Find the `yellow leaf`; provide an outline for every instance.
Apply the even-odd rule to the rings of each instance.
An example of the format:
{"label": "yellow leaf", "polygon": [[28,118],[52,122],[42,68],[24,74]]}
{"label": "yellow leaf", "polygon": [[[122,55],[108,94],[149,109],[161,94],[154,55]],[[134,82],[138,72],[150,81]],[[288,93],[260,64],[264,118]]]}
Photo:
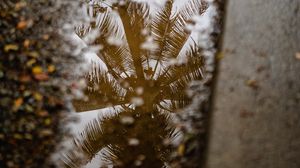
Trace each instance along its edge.
{"label": "yellow leaf", "polygon": [[19,49],[18,45],[13,44],[9,44],[4,46],[4,51],[7,52],[11,50],[14,50],[15,51]]}
{"label": "yellow leaf", "polygon": [[54,133],[49,129],[45,129],[41,131],[40,130],[40,134],[42,137],[49,136],[50,136]]}
{"label": "yellow leaf", "polygon": [[29,60],[26,64],[28,67],[32,66],[35,62],[36,64],[36,60],[34,59]]}
{"label": "yellow leaf", "polygon": [[39,93],[34,93],[33,97],[34,95],[34,97],[37,101],[41,101],[43,98],[43,96]]}
{"label": "yellow leaf", "polygon": [[185,145],[184,144],[180,144],[178,148],[177,149],[178,154],[181,156],[183,156],[185,151]]}
{"label": "yellow leaf", "polygon": [[32,140],[33,139],[32,135],[27,133],[26,135],[25,133],[25,139]]}
{"label": "yellow leaf", "polygon": [[49,65],[48,68],[48,72],[51,73],[55,71],[55,66],[53,65]]}
{"label": "yellow leaf", "polygon": [[51,124],[51,120],[52,119],[48,118],[44,120],[44,124],[46,125],[50,125]]}
{"label": "yellow leaf", "polygon": [[30,52],[29,51],[28,56],[35,58],[39,57],[39,53],[37,52]]}
{"label": "yellow leaf", "polygon": [[38,66],[36,66],[32,68],[32,72],[35,74],[41,74],[43,71],[42,67]]}
{"label": "yellow leaf", "polygon": [[17,134],[17,133],[12,136],[16,139],[22,139],[24,137],[20,134]]}
{"label": "yellow leaf", "polygon": [[219,52],[217,55],[217,59],[220,60],[224,58],[224,53],[223,52]]}

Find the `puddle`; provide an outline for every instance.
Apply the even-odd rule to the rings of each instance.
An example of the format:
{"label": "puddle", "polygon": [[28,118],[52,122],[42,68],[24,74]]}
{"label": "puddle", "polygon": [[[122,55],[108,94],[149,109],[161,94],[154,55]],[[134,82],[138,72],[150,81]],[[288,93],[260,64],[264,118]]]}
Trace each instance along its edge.
{"label": "puddle", "polygon": [[77,34],[87,46],[91,46],[94,50],[85,55],[89,60],[87,66],[88,72],[84,73],[87,85],[85,92],[86,96],[83,100],[75,100],[73,104],[82,122],[72,127],[76,135],[69,149],[63,153],[62,162],[64,162],[63,167],[164,167],[171,167],[173,161],[184,155],[188,148],[180,143],[187,137],[181,130],[183,123],[178,122],[178,114],[186,112],[185,108],[192,103],[192,96],[186,92],[191,82],[203,80],[205,60],[203,56],[203,50],[198,43],[197,36],[193,34],[193,26],[195,26],[195,16],[199,16],[206,10],[206,5],[196,0],[177,1],[168,1],[161,3],[150,3],[135,1],[122,1],[114,4],[110,3],[92,2],[88,5],[84,14],[90,19],[90,24],[82,25],[76,28]]}

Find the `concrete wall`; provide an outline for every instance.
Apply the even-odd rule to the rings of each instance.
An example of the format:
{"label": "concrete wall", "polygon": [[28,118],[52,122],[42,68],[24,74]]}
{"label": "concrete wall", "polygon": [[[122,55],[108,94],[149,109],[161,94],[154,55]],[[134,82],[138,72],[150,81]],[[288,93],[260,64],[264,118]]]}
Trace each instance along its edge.
{"label": "concrete wall", "polygon": [[300,52],[300,0],[228,0],[224,39],[222,50],[224,57],[220,63],[216,87],[214,91],[214,101],[210,129],[208,155],[206,166],[208,168],[300,168],[300,59],[295,56],[297,52]]}

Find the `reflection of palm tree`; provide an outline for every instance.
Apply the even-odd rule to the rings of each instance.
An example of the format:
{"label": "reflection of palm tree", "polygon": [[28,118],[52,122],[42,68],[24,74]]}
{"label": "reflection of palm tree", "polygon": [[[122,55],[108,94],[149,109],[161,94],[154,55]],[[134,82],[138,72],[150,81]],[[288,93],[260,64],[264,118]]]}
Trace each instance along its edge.
{"label": "reflection of palm tree", "polygon": [[133,167],[137,166],[148,167],[163,167],[165,162],[169,160],[169,156],[172,149],[170,142],[176,137],[177,132],[173,126],[169,123],[170,119],[169,115],[160,113],[158,111],[154,111],[151,113],[145,113],[129,109],[126,110],[122,109],[122,112],[112,117],[105,117],[101,119],[95,119],[93,122],[89,123],[80,137],[75,139],[76,148],[69,151],[66,158],[64,159],[65,163],[65,167],[79,167],[80,165],[84,165],[94,157],[100,150],[104,151],[103,161],[108,164],[112,163],[116,167]]}
{"label": "reflection of palm tree", "polygon": [[[120,111],[116,116],[108,118],[102,121],[96,120],[88,125],[81,138],[75,141],[78,150],[84,154],[87,161],[92,159],[99,151],[105,147],[110,151],[110,158],[115,161],[122,161],[124,167],[131,165],[138,154],[137,148],[130,148],[126,139],[131,138],[138,138],[140,143],[139,152],[144,151],[143,155],[145,155],[144,164],[153,167],[162,167],[168,156],[169,146],[162,145],[163,139],[174,135],[174,128],[170,128],[168,122],[168,112],[175,112],[178,108],[182,108],[190,102],[184,91],[190,81],[202,79],[203,56],[201,57],[201,50],[195,43],[191,44],[186,44],[191,33],[184,28],[188,22],[191,22],[191,17],[196,14],[200,14],[204,11],[204,7],[199,0],[193,0],[176,14],[172,14],[173,1],[169,0],[161,11],[153,19],[149,15],[149,8],[146,4],[126,1],[124,5],[116,5],[116,9],[120,16],[124,28],[120,28],[119,24],[115,22],[110,12],[105,12],[99,24],[92,24],[92,27],[97,27],[100,31],[100,36],[96,39],[95,44],[100,44],[104,47],[97,53],[106,66],[107,71],[100,68],[94,67],[88,78],[88,89],[85,91],[89,101],[75,101],[74,106],[79,111],[85,111],[113,106],[119,107]],[[78,165],[86,163],[86,161],[78,161],[76,152],[70,152],[66,161],[67,165]],[[121,119],[128,116],[136,122],[132,125],[122,125]],[[119,39],[123,42],[114,41],[114,39]],[[145,132],[144,128],[153,132]],[[170,60],[175,64],[169,64]]]}

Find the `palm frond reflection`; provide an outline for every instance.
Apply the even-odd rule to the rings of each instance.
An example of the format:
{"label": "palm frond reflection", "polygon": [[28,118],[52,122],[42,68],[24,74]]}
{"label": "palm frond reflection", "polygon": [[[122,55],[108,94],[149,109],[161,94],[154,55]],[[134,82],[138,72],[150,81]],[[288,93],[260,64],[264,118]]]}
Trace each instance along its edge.
{"label": "palm frond reflection", "polygon": [[[202,14],[206,7],[200,0],[191,0],[181,9],[177,12],[173,11],[173,0],[168,0],[163,8],[152,18],[149,13],[149,6],[145,3],[127,1],[123,4],[114,4],[114,9],[102,11],[104,13],[98,13],[100,20],[87,27],[82,27],[78,34],[83,37],[91,28],[98,30],[100,34],[92,45],[101,45],[101,49],[97,54],[108,70],[104,71],[97,66],[92,66],[90,73],[86,75],[88,86],[85,92],[89,101],[80,100],[74,101],[74,105],[78,112],[111,107],[115,107],[115,115],[110,117],[98,118],[89,123],[79,137],[74,139],[75,149],[67,153],[64,161],[66,167],[79,167],[89,162],[101,151],[105,151],[103,159],[117,167],[133,167],[137,166],[150,167],[164,167],[173,149],[170,142],[178,135],[178,131],[172,122],[170,116],[190,103],[191,99],[186,95],[185,90],[191,81],[202,79],[204,62],[202,55],[202,49],[195,43],[187,43],[192,32],[186,30],[186,24],[192,24],[191,19],[194,15]],[[119,18],[114,17],[111,11],[115,11],[119,14]]]}
{"label": "palm frond reflection", "polygon": [[87,125],[85,129],[81,134],[81,135],[74,139],[75,148],[69,151],[65,160],[64,159],[66,167],[79,167],[87,163],[97,154],[104,149],[103,161],[108,164],[112,164],[116,167],[133,167],[143,165],[143,167],[162,167],[169,157],[172,149],[171,142],[175,139],[178,134],[176,128],[172,126],[170,114],[165,113],[161,113],[157,110],[150,113],[138,112],[140,111],[129,109],[123,109],[113,117],[107,117],[95,119]]}

